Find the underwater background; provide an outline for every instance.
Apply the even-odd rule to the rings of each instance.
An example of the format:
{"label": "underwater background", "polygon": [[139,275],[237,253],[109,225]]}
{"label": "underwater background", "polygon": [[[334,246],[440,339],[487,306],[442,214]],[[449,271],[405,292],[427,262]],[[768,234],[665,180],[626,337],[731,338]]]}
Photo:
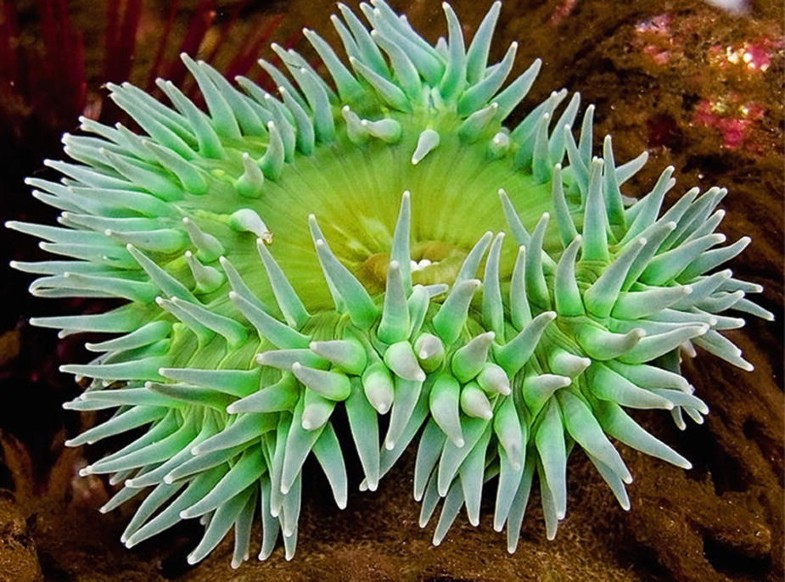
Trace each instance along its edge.
{"label": "underwater background", "polygon": [[[80,393],[72,378],[56,371],[61,363],[86,360],[80,337],[58,340],[53,332],[29,327],[29,316],[99,311],[104,307],[91,300],[45,301],[27,295],[28,277],[7,268],[8,259],[38,260],[43,254],[31,240],[0,229],[0,396],[0,580],[524,580],[780,580],[783,575],[783,224],[785,199],[783,3],[774,0],[715,6],[701,1],[670,2],[563,0],[505,3],[492,54],[497,61],[510,41],[519,40],[518,69],[540,56],[544,61],[540,76],[521,110],[563,86],[596,105],[597,139],[612,133],[618,159],[627,160],[647,149],[650,162],[625,188],[630,195],[645,192],[665,165],[675,165],[678,194],[691,185],[727,187],[725,231],[731,241],[748,234],[754,242],[732,265],[738,276],[766,287],[759,303],[777,316],[774,324],[752,318],[731,337],[757,369],[749,374],[709,357],[685,362],[685,373],[712,410],[705,423],[681,433],[654,413],[634,415],[646,428],[685,454],[695,465],[688,473],[625,448],[621,453],[636,478],[630,489],[632,511],[623,512],[584,456],[575,454],[568,471],[570,512],[554,542],[544,539],[540,505],[532,501],[516,555],[508,555],[485,510],[479,529],[459,520],[440,547],[431,547],[431,530],[417,527],[418,508],[411,496],[412,453],[373,493],[358,494],[354,481],[346,511],[334,508],[326,481],[319,473],[305,486],[298,555],[289,563],[278,549],[266,563],[249,562],[238,571],[230,571],[227,542],[195,569],[184,561],[202,527],[187,523],[128,552],[118,540],[130,509],[103,516],[96,511],[112,493],[101,477],[78,478],[78,469],[113,449],[114,442],[84,449],[65,449],[62,443],[94,422],[89,416],[63,411],[60,404]],[[177,53],[185,51],[207,60],[227,75],[245,74],[268,83],[254,59],[270,56],[269,42],[305,49],[300,30],[305,25],[336,42],[328,17],[336,8],[332,2],[179,1],[0,0],[0,218],[52,223],[50,211],[32,198],[22,179],[32,175],[48,176],[42,160],[60,156],[60,134],[76,129],[79,114],[110,123],[121,119],[101,84],[129,80],[146,89],[156,76],[185,81]],[[431,42],[445,33],[439,1],[390,2]],[[491,1],[452,1],[469,39]]]}

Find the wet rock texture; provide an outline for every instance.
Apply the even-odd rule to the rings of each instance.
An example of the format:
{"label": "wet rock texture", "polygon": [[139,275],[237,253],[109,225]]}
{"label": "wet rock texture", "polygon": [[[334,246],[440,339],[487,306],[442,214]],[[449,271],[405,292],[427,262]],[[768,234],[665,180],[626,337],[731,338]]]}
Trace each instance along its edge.
{"label": "wet rock texture", "polygon": [[[731,241],[747,233],[755,240],[733,267],[744,278],[766,286],[761,303],[778,317],[774,324],[752,320],[732,337],[757,369],[747,374],[706,355],[685,363],[686,374],[712,409],[705,425],[678,432],[664,415],[636,415],[649,429],[684,453],[696,466],[688,473],[621,447],[635,479],[630,489],[632,511],[622,511],[585,457],[575,453],[569,465],[569,511],[554,542],[546,541],[536,494],[532,499],[517,554],[507,555],[503,535],[492,532],[490,503],[478,529],[459,519],[440,548],[430,546],[431,530],[417,527],[419,507],[411,498],[412,455],[383,481],[377,493],[351,494],[347,511],[337,511],[321,476],[305,487],[298,551],[293,562],[284,561],[282,549],[262,564],[252,560],[236,572],[229,569],[231,542],[225,542],[197,568],[187,567],[184,557],[199,537],[199,525],[189,524],[127,552],[118,540],[128,513],[102,516],[96,510],[110,493],[102,480],[74,478],[84,456],[101,456],[101,449],[65,451],[61,442],[91,420],[59,411],[58,404],[78,391],[55,371],[60,360],[73,359],[76,342],[56,343],[51,334],[26,327],[25,318],[54,309],[23,296],[24,280],[4,271],[1,290],[5,310],[0,331],[0,387],[6,400],[0,406],[0,485],[14,492],[0,495],[0,580],[191,580],[278,580],[437,581],[584,580],[775,581],[783,578],[783,255],[783,76],[785,69],[782,3],[771,0],[748,3],[745,14],[730,14],[701,2],[603,2],[599,0],[562,0],[558,2],[505,2],[496,48],[498,58],[511,40],[520,40],[519,66],[543,56],[543,73],[528,103],[544,98],[553,88],[568,87],[597,105],[598,137],[611,132],[618,161],[624,161],[647,149],[651,161],[627,193],[644,192],[664,166],[675,165],[681,192],[692,186],[724,185],[730,192],[722,204],[728,213],[722,228]],[[287,13],[278,35],[282,41],[303,25],[327,32],[332,3],[297,0],[272,6]],[[13,171],[34,172],[41,163],[30,154],[27,166],[2,169],[9,185],[3,219],[40,214]],[[392,2],[432,40],[445,32],[438,2]],[[455,0],[454,5],[470,36],[490,2]],[[95,26],[88,3],[73,2],[77,26]],[[16,240],[1,247],[5,264],[10,251],[35,256],[35,250]],[[255,10],[271,10],[268,3],[246,2],[247,26],[254,26]]]}
{"label": "wet rock texture", "polygon": [[15,503],[12,496],[9,492],[3,492],[0,502],[0,571],[5,579],[23,582],[35,582],[43,579],[41,569],[37,557],[35,543],[22,511]]}

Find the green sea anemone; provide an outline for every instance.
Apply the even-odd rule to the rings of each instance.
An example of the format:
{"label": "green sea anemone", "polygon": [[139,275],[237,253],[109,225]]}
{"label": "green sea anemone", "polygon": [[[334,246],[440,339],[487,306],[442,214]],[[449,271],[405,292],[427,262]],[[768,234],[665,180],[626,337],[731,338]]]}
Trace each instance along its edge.
{"label": "green sea anemone", "polygon": [[[713,233],[723,218],[723,189],[691,190],[662,213],[663,196],[675,185],[670,167],[640,199],[623,196],[621,186],[647,162],[645,154],[619,166],[608,137],[594,156],[591,105],[579,121],[580,96],[557,90],[512,129],[504,125],[534,82],[540,61],[507,84],[518,46],[513,43],[499,64],[486,64],[501,3],[495,2],[466,49],[459,19],[445,3],[448,37],[431,46],[382,0],[359,6],[368,25],[342,4],[333,20],[348,61],[311,30],[304,33],[323,63],[324,76],[297,52],[274,46],[283,68],[260,62],[279,88],[275,97],[241,76],[235,87],[207,64],[182,57],[204,96],[204,112],[168,81],[157,81],[170,106],[128,84],[109,86],[111,97],[139,125],[143,134],[82,119],[83,135],[65,135],[65,151],[75,162],[45,162],[64,176],[59,182],[30,178],[36,197],[61,211],[58,227],[11,221],[7,226],[42,239],[41,248],[66,259],[13,265],[40,276],[30,287],[34,296],[114,298],[127,302],[105,313],[36,318],[31,323],[72,333],[99,332],[118,335],[86,347],[99,355],[90,363],[62,366],[90,386],[65,408],[115,412],[66,444],[77,447],[132,430],[130,444],[84,468],[82,474],[108,474],[119,490],[101,511],[144,496],[121,539],[130,547],[186,519],[201,518],[206,532],[188,560],[198,563],[234,528],[233,567],[248,559],[252,525],[259,511],[263,533],[260,560],[270,555],[281,531],[287,559],[295,553],[304,463],[311,452],[326,475],[339,508],[348,502],[343,448],[354,446],[365,474],[361,489],[373,490],[413,440],[418,439],[413,495],[422,502],[422,526],[442,505],[433,543],[441,542],[463,505],[472,524],[478,524],[483,490],[495,487],[494,528],[507,530],[508,550],[514,552],[535,476],[550,539],[567,510],[566,463],[575,445],[584,451],[625,509],[631,476],[610,438],[686,469],[690,462],[638,425],[624,409],[668,409],[681,429],[684,414],[699,423],[708,410],[679,371],[679,350],[697,346],[747,371],[753,368],[722,332],[745,324],[725,310],[772,318],[744,295],[762,290],[717,268],[743,250],[749,238],[724,246],[725,236]],[[338,406],[345,410],[352,439],[339,440],[331,419]]]}

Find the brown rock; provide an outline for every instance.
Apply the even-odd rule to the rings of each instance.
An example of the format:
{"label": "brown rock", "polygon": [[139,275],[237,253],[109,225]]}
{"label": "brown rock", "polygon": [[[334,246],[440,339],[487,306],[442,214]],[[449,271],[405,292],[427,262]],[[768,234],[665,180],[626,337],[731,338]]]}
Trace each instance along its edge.
{"label": "brown rock", "polygon": [[37,582],[43,580],[43,576],[36,552],[36,546],[23,514],[15,502],[11,493],[0,489],[0,582]]}

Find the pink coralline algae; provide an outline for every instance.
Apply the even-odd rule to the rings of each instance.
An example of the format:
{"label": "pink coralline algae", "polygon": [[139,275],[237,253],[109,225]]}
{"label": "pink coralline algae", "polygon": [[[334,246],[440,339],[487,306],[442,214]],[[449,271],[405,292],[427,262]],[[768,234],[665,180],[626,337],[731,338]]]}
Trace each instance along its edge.
{"label": "pink coralline algae", "polygon": [[749,131],[753,125],[763,119],[767,110],[759,103],[748,101],[742,101],[738,95],[733,95],[728,98],[704,99],[698,103],[693,114],[692,123],[699,126],[712,127],[718,130],[722,137],[723,141],[722,147],[733,150],[738,148],[747,142]]}
{"label": "pink coralline algae", "polygon": [[[665,65],[671,60],[674,55],[673,50],[676,44],[672,33],[671,24],[671,14],[665,13],[638,22],[635,27],[635,33],[643,43],[641,51],[658,65]],[[680,50],[677,55],[682,55]]]}
{"label": "pink coralline algae", "polygon": [[737,46],[730,46],[716,45],[709,49],[708,55],[710,63],[717,65],[720,69],[741,69],[749,74],[764,73],[771,67],[773,53],[785,47],[785,43],[782,39],[776,40],[768,38],[764,38],[751,42],[744,42]]}

